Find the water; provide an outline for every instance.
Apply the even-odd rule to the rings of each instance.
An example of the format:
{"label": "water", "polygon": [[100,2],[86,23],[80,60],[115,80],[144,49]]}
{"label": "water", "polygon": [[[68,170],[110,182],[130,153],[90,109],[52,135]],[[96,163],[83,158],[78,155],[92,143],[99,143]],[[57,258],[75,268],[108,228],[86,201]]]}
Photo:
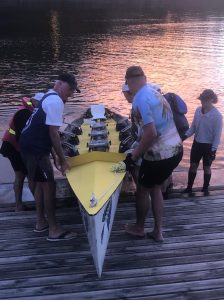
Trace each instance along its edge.
{"label": "water", "polygon": [[[176,92],[187,102],[189,109],[187,117],[191,122],[196,107],[200,104],[197,98],[201,91],[206,88],[212,88],[219,96],[220,100],[217,106],[224,113],[223,103],[224,95],[223,85],[224,73],[224,5],[222,0],[209,1],[205,0],[190,0],[186,1],[172,0],[130,0],[66,1],[34,0],[12,1],[1,0],[0,5],[0,110],[0,136],[7,126],[8,120],[15,110],[22,96],[31,95],[38,91],[45,91],[51,86],[57,75],[62,70],[76,73],[82,93],[73,97],[66,105],[65,113],[67,122],[77,117],[92,103],[103,103],[125,115],[129,114],[130,107],[124,99],[120,90],[124,79],[124,75],[127,67],[136,64],[142,66],[150,82],[159,83],[164,92]],[[223,168],[223,136],[222,142],[214,168]],[[181,164],[183,168],[188,167],[188,159],[191,140],[185,142],[185,156]]]}

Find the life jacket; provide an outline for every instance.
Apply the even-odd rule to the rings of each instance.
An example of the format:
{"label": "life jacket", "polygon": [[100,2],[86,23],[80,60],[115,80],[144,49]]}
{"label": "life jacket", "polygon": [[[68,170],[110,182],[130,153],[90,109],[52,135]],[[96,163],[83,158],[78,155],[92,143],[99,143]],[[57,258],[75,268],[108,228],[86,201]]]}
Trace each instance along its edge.
{"label": "life jacket", "polygon": [[47,114],[44,110],[42,105],[46,98],[51,96],[58,97],[62,101],[56,92],[50,92],[45,94],[39,103],[38,108],[35,108],[33,112],[22,131],[20,138],[20,147],[22,153],[27,153],[38,156],[49,156],[52,147],[52,143],[49,132],[49,125],[46,124],[46,118]]}
{"label": "life jacket", "polygon": [[15,149],[16,151],[20,151],[20,147],[18,142],[16,138],[16,129],[14,123],[14,118],[17,112],[21,110],[27,109],[32,112],[34,108],[31,101],[30,102],[30,98],[24,97],[23,96],[21,105],[19,106],[16,112],[13,116],[9,123],[9,127],[4,134],[2,140],[5,141],[9,142]]}

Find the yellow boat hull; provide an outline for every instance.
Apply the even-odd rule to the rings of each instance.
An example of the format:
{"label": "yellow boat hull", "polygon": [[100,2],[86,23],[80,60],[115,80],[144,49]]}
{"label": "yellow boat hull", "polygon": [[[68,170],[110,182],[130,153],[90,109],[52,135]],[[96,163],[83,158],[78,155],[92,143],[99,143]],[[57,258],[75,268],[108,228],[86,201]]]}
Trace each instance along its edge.
{"label": "yellow boat hull", "polygon": [[[107,139],[109,147],[107,147],[108,152],[91,151],[91,147],[89,147],[93,133],[92,130],[92,120],[86,118],[81,126],[83,135],[79,135],[80,142],[77,148],[80,155],[68,159],[71,167],[71,169],[66,175],[70,185],[76,196],[79,202],[79,206],[94,262],[99,278],[101,275],[105,256],[110,235],[123,180],[126,173],[116,173],[112,172],[112,166],[125,159],[126,154],[119,153],[119,133],[116,129],[116,121],[111,118],[105,120],[104,133],[109,131]],[[101,126],[99,121],[99,127]]]}
{"label": "yellow boat hull", "polygon": [[[122,183],[125,173],[113,173],[111,170],[112,166],[125,158],[125,154],[106,152],[97,152],[90,152],[68,159],[72,169],[66,175],[70,185],[79,201],[79,205],[89,243],[95,266],[99,277],[101,276],[105,256],[110,235],[115,214]],[[92,208],[90,200],[93,193],[97,201],[96,205]]]}
{"label": "yellow boat hull", "polygon": [[[120,153],[102,152],[93,151],[95,152],[90,152],[68,159],[71,166],[71,170],[67,174],[67,178],[72,189],[80,202],[89,215],[94,215],[98,213],[111,196],[118,186],[122,181],[126,173],[114,173],[110,170],[114,164],[124,159],[125,155]],[[96,206],[90,208],[90,200],[93,193],[98,201]]]}

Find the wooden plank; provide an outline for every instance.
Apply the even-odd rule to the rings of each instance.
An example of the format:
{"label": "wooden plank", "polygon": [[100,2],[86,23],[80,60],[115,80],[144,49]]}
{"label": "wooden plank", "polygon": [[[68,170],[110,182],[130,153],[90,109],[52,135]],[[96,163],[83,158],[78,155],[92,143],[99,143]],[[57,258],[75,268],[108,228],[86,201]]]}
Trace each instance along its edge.
{"label": "wooden plank", "polygon": [[[109,245],[102,279],[98,281],[94,268],[77,208],[64,208],[57,211],[59,220],[67,226],[75,228],[78,232],[80,237],[76,240],[55,244],[49,244],[46,240],[46,235],[37,235],[32,232],[34,222],[35,212],[31,211],[17,214],[13,213],[0,213],[0,299],[29,299],[81,299],[179,299],[219,299],[224,291],[224,256],[223,252],[224,238],[224,228],[222,217],[224,210],[224,199],[221,195],[202,199],[172,199],[165,202],[165,208],[166,214],[164,218],[166,241],[162,244],[158,244],[148,239],[135,239],[124,233],[123,224],[134,221],[135,211],[133,202],[120,203],[118,209]],[[153,221],[151,215],[146,224],[147,229],[152,228]]]}
{"label": "wooden plank", "polygon": [[149,296],[142,296],[135,298],[137,297],[130,297],[127,299],[134,300],[146,300],[150,299],[155,300],[190,300],[188,299],[197,300],[219,300],[223,299],[224,292],[224,288],[219,288],[214,289],[205,289],[201,291],[190,291],[182,293],[174,293],[176,294],[171,293],[163,295],[159,295],[157,296],[155,295],[151,297]]}
{"label": "wooden plank", "polygon": [[32,278],[32,277],[23,278],[23,280],[2,280],[0,290],[7,298],[7,289],[13,290],[21,288],[26,289],[29,291],[31,287],[36,286],[41,287],[43,286],[56,284],[63,285],[73,284],[77,291],[81,291],[85,286],[88,281],[88,289],[94,289],[97,284],[97,289],[107,289],[111,287],[111,285],[118,285],[126,287],[131,286],[137,282],[133,282],[137,280],[143,284],[145,279],[147,276],[147,285],[169,284],[175,282],[185,282],[192,281],[205,278],[208,279],[223,278],[224,272],[224,267],[220,268],[220,267],[215,270],[213,269],[207,264],[204,270],[198,269],[200,270],[193,269],[186,271],[183,267],[181,272],[172,271],[172,267],[168,268],[170,270],[165,274],[156,272],[155,275],[152,269],[143,269],[143,273],[138,269],[134,269],[130,272],[123,273],[123,275],[121,271],[116,277],[114,273],[110,273],[110,276],[103,276],[103,280],[99,281],[97,277],[93,274],[90,276],[86,276],[86,274],[78,275],[73,273],[48,276],[44,273],[40,276]]}
{"label": "wooden plank", "polygon": [[[66,299],[73,299],[70,297],[81,300],[95,299],[99,300],[114,299],[128,299],[136,297],[146,296],[151,297],[148,299],[153,299],[154,296],[172,294],[175,289],[175,293],[182,294],[186,294],[190,291],[191,293],[195,291],[201,291],[204,287],[206,290],[213,289],[219,289],[219,290],[223,288],[224,280],[223,278],[218,279],[199,281],[192,281],[185,283],[180,283],[160,285],[148,286],[147,281],[143,282],[144,286],[135,285],[131,287],[124,288],[120,288],[114,285],[113,288],[109,289],[85,291],[77,293],[73,292],[73,285],[67,286],[66,295]],[[55,286],[45,287],[44,291],[47,296],[47,299],[63,299],[65,296],[64,290],[61,291],[61,286],[57,285]],[[33,288],[32,299],[38,300],[39,299],[43,299],[41,293],[44,292],[40,289]],[[54,290],[55,296],[51,297],[47,294],[51,294],[51,289]],[[37,295],[38,292],[41,295]]]}
{"label": "wooden plank", "polygon": [[[195,253],[195,251],[199,251],[203,253],[209,251],[214,252],[222,251],[222,247],[224,246],[224,239],[212,239],[214,240],[196,241],[188,241],[176,243],[169,243],[165,242],[162,246],[155,243],[151,243],[148,240],[145,244],[140,243],[136,244],[128,243],[117,244],[111,243],[108,249],[107,256],[111,256],[118,253],[122,253],[124,251],[127,253],[140,253],[145,252],[152,253],[160,251],[164,258],[166,256],[168,257],[173,254],[178,255],[178,253],[185,254],[189,252]],[[32,247],[27,247],[26,252],[26,256],[43,255],[51,255],[53,251],[53,253],[59,255],[65,253],[72,254],[76,252],[77,246],[68,244],[66,245],[62,245],[59,247],[54,246],[50,247],[38,247],[37,248],[38,244],[36,244]],[[1,249],[5,251],[0,251],[0,258],[4,261],[5,258],[18,256],[18,251],[24,250],[25,245],[21,245],[21,247],[16,247],[16,250],[14,245],[11,245],[12,250]],[[86,247],[86,240],[84,246],[79,248],[78,252],[80,257],[89,255],[89,250],[87,245]]]}
{"label": "wooden plank", "polygon": [[[172,266],[178,264],[190,264],[203,262],[207,262],[222,261],[224,256],[222,252],[217,253],[213,253],[184,256],[172,257],[168,258],[168,257],[163,258],[158,254],[157,256],[153,256],[147,253],[140,253],[129,255],[127,255],[127,259],[124,260],[124,257],[120,256],[107,257],[105,265],[105,271],[114,270],[133,268],[144,268],[142,267],[156,268],[162,266]],[[63,266],[76,266],[77,269],[76,272],[83,272],[87,271],[92,268],[92,261],[89,257],[79,259],[75,257],[71,257],[63,259],[63,256],[58,256],[50,260],[48,256],[44,261],[37,257],[33,257],[32,261],[30,260],[21,260],[21,264],[19,258],[17,264],[12,262],[8,264],[1,265],[2,274],[0,279],[4,279],[4,276],[10,273],[13,277],[13,273],[25,270],[28,272],[33,269],[39,269],[40,273],[47,269],[59,269]]]}

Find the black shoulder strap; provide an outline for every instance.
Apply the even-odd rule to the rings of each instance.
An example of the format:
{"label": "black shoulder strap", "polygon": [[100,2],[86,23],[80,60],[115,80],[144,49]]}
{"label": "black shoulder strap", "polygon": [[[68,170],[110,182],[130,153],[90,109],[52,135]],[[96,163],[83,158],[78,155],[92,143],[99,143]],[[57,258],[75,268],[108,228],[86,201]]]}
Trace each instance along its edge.
{"label": "black shoulder strap", "polygon": [[41,102],[48,97],[54,95],[59,95],[55,92],[51,92],[53,93],[45,94],[41,100]]}

